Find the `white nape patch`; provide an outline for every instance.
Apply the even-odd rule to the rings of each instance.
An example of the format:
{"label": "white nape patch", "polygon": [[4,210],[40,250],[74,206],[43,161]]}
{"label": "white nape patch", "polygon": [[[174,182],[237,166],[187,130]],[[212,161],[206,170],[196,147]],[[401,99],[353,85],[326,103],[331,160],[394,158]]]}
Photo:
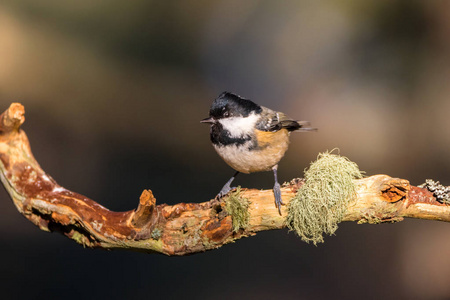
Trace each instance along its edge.
{"label": "white nape patch", "polygon": [[259,118],[259,116],[252,112],[249,116],[245,117],[231,117],[217,120],[222,124],[223,128],[229,132],[231,137],[241,137],[245,135],[253,133],[255,125]]}

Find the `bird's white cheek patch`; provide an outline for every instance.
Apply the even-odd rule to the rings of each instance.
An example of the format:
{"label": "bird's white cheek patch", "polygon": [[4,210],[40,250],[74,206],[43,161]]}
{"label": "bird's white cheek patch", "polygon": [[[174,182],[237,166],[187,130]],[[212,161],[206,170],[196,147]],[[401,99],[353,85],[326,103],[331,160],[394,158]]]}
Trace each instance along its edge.
{"label": "bird's white cheek patch", "polygon": [[226,130],[230,133],[231,137],[241,137],[252,133],[254,129],[255,125],[258,120],[259,116],[258,116],[253,113],[246,117],[232,117],[224,119],[218,120]]}

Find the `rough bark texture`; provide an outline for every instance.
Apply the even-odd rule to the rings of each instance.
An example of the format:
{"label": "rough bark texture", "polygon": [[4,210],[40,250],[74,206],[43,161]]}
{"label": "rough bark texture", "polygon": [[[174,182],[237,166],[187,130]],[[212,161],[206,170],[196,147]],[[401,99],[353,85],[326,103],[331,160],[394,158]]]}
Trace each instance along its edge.
{"label": "rough bark texture", "polygon": [[[273,190],[242,189],[240,197],[248,199],[250,216],[247,228],[233,232],[232,217],[226,212],[224,199],[212,200],[202,203],[181,203],[171,206],[164,204],[156,205],[155,198],[150,190],[144,190],[135,211],[113,212],[84,196],[68,190],[59,185],[47,174],[43,171],[33,156],[26,133],[20,128],[24,121],[24,106],[14,102],[0,117],[0,178],[5,188],[10,195],[19,212],[41,229],[48,231],[58,231],[86,247],[119,248],[172,255],[184,255],[214,249],[243,237],[254,235],[259,231],[285,228],[284,220],[287,212],[286,206],[282,207],[281,217],[274,205]],[[376,175],[357,181],[357,200],[350,205],[343,221],[353,221],[375,223],[400,221],[406,217],[446,221],[450,221],[450,206],[440,204],[429,190],[411,186],[407,180],[390,177],[386,175]],[[295,181],[282,188],[282,200],[287,204],[301,185],[301,181]]]}

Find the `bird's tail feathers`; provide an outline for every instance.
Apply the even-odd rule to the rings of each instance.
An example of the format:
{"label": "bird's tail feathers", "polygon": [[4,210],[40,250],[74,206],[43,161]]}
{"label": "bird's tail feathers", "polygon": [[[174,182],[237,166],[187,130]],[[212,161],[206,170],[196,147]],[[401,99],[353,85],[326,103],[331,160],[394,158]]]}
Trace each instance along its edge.
{"label": "bird's tail feathers", "polygon": [[283,121],[283,127],[289,130],[290,131],[298,131],[302,132],[313,131],[317,131],[317,128],[312,127],[309,125],[311,125],[309,121],[296,121],[290,120],[292,121],[286,121],[286,123],[285,125]]}

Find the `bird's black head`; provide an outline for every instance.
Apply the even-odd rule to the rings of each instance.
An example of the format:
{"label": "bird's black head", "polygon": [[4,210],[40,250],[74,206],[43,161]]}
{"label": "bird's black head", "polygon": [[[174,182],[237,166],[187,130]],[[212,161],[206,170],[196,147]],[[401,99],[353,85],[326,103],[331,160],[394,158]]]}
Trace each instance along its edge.
{"label": "bird's black head", "polygon": [[220,119],[232,117],[246,117],[253,112],[258,114],[262,110],[260,106],[249,100],[241,97],[235,94],[227,92],[223,92],[214,100],[210,109],[210,117],[211,117],[217,120]]}
{"label": "bird's black head", "polygon": [[210,109],[210,116],[200,122],[211,124],[210,134],[211,140],[214,145],[241,145],[251,140],[251,134],[254,130],[255,122],[262,110],[260,106],[249,100],[228,92],[223,92],[214,100]]}

